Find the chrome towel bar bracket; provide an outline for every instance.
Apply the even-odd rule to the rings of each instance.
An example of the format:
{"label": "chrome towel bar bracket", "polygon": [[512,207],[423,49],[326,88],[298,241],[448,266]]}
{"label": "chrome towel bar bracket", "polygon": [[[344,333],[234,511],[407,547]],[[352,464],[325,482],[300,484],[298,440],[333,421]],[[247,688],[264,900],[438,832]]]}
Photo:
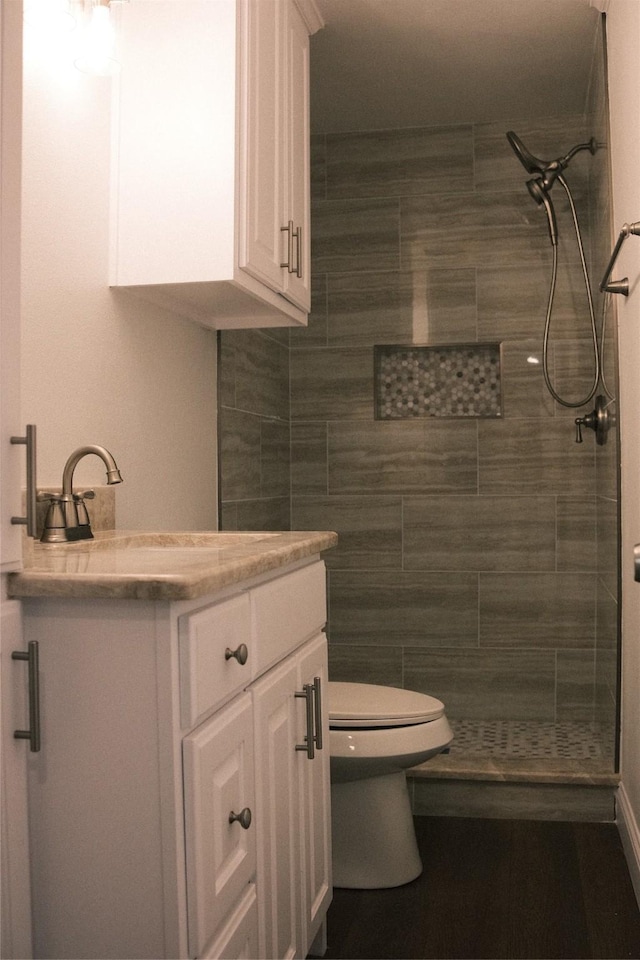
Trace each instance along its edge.
{"label": "chrome towel bar bracket", "polygon": [[599,288],[601,292],[620,294],[625,296],[629,296],[629,281],[626,277],[620,280],[609,280],[621,248],[627,237],[631,235],[640,235],[640,221],[630,224],[624,223],[621,230],[609,261]]}

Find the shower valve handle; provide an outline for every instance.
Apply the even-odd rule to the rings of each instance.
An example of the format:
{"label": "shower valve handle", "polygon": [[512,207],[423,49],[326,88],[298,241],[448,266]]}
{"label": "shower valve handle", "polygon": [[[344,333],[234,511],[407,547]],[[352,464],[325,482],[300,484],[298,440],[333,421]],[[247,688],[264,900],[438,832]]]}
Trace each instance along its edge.
{"label": "shower valve handle", "polygon": [[576,431],[576,443],[583,443],[582,427],[587,427],[596,431],[597,425],[597,416],[595,411],[593,411],[589,414],[587,414],[583,417],[579,417],[575,419]]}
{"label": "shower valve handle", "polygon": [[608,431],[614,423],[614,416],[610,409],[604,396],[600,395],[596,397],[594,410],[584,416],[575,419],[576,431],[576,443],[583,443],[582,428],[586,427],[595,431],[596,437],[596,443],[599,445],[605,445]]}

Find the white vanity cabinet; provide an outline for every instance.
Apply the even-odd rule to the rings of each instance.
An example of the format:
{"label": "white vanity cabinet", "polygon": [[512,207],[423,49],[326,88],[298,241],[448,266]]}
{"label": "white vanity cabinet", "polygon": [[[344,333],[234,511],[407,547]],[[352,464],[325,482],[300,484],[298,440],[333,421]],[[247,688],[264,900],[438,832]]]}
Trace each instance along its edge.
{"label": "white vanity cabinet", "polygon": [[112,283],[214,328],[304,325],[310,308],[309,35],[323,24],[312,0],[132,0],[118,12],[122,67],[118,80],[114,130]]}
{"label": "white vanity cabinet", "polygon": [[322,697],[327,677],[325,566],[316,556],[197,600],[173,601],[32,598],[24,601],[26,638],[40,644],[42,750],[30,758],[29,791],[33,879],[34,955],[41,957],[259,958],[306,957],[322,926],[331,897],[328,720]]}

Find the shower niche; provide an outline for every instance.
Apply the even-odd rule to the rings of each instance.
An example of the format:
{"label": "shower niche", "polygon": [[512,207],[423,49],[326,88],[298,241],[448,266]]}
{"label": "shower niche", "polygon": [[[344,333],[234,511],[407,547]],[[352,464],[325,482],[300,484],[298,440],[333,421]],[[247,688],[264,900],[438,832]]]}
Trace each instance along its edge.
{"label": "shower niche", "polygon": [[374,351],[375,419],[380,420],[391,420],[438,417],[443,418],[500,418],[502,414],[501,369],[501,343],[470,343],[441,345],[376,345]]}

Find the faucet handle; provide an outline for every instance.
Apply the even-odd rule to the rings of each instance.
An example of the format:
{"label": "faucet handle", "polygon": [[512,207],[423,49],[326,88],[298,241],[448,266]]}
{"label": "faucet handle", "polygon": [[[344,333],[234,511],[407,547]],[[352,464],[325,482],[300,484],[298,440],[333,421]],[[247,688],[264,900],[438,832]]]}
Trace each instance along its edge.
{"label": "faucet handle", "polygon": [[73,500],[75,504],[77,516],[77,530],[76,539],[93,539],[89,515],[85,503],[85,499],[95,499],[95,492],[92,490],[88,490],[81,493],[73,494]]}

